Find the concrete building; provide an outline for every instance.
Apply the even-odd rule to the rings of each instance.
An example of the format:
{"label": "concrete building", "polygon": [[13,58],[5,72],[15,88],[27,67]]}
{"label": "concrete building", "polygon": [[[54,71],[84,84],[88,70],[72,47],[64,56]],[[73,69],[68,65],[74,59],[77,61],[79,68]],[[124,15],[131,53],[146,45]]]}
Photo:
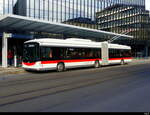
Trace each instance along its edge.
{"label": "concrete building", "polygon": [[139,5],[131,5],[119,4],[115,4],[114,6],[108,7],[101,11],[96,13],[97,20],[98,24],[98,29],[112,32],[125,34],[129,35],[134,36],[134,38],[133,40],[125,41],[121,40],[120,42],[118,38],[118,40],[114,41],[115,42],[123,44],[131,45],[134,51],[133,50],[135,56],[139,56],[139,54],[143,56],[150,56],[150,54],[148,50],[146,49],[150,49],[149,44],[150,37],[150,33],[149,26],[150,28],[149,15],[149,11],[145,10],[145,6]]}

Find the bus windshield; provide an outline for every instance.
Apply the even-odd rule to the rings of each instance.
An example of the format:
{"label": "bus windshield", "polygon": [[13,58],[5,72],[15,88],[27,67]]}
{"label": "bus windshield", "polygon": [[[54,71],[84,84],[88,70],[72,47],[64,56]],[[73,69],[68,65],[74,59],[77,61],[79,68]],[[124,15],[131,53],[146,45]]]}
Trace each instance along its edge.
{"label": "bus windshield", "polygon": [[36,43],[26,43],[28,44],[24,44],[23,58],[23,62],[35,62],[39,60],[39,45]]}

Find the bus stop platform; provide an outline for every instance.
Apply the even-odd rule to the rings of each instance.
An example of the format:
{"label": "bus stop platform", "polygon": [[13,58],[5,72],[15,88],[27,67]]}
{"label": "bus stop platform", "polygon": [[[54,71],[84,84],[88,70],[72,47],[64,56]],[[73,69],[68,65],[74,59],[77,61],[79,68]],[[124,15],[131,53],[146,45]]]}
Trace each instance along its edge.
{"label": "bus stop platform", "polygon": [[3,68],[0,66],[0,75],[14,74],[16,74],[25,73],[26,71],[21,67],[15,67],[11,66],[13,67]]}
{"label": "bus stop platform", "polygon": [[134,58],[131,63],[132,64],[141,64],[144,63],[142,64],[150,62],[150,57],[146,57],[148,58]]}

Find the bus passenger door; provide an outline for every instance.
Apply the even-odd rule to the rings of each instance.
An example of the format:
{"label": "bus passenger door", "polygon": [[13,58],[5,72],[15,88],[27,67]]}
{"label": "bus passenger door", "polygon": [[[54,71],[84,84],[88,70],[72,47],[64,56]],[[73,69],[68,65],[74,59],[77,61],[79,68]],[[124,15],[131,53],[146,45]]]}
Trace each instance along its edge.
{"label": "bus passenger door", "polygon": [[107,42],[103,42],[102,45],[102,65],[108,65],[109,63],[109,58],[108,47],[108,43]]}

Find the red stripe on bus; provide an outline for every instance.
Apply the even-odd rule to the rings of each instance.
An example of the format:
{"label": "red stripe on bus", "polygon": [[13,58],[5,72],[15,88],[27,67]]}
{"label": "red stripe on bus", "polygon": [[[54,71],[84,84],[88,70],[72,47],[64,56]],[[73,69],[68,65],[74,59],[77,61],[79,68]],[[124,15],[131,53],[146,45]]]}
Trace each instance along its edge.
{"label": "red stripe on bus", "polygon": [[23,62],[23,65],[30,66],[32,66],[36,64],[35,62],[31,63],[27,63]]}
{"label": "red stripe on bus", "polygon": [[81,59],[79,60],[64,60],[50,61],[42,61],[41,64],[53,64],[61,62],[68,63],[81,62],[94,61],[98,60],[101,61],[101,59]]}
{"label": "red stripe on bus", "polygon": [[[60,62],[68,63],[81,62],[94,61],[98,60],[101,61],[103,60],[101,59],[82,59],[78,60],[61,60],[47,61],[41,61],[41,64],[56,64]],[[111,58],[108,60],[121,60],[124,59],[122,60],[130,59],[134,59],[132,57],[128,57],[126,58]],[[35,62],[33,63],[27,63],[23,62],[23,64],[28,66],[32,66],[36,64]]]}
{"label": "red stripe on bus", "polygon": [[58,61],[41,61],[41,64],[53,64],[58,63],[63,61],[59,60],[56,60]]}
{"label": "red stripe on bus", "polygon": [[123,60],[134,59],[132,57],[129,57],[125,58],[111,58],[108,60]]}

